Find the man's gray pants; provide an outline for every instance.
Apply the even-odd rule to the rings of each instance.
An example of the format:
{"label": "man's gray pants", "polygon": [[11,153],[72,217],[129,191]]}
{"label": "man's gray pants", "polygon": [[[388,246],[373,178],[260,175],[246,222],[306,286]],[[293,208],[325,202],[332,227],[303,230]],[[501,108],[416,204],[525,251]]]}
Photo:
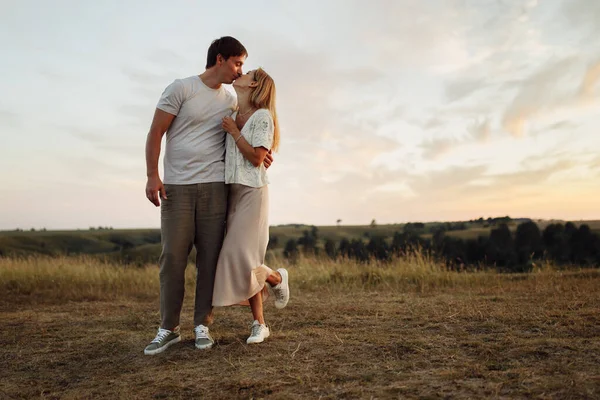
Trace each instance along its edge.
{"label": "man's gray pants", "polygon": [[160,298],[161,328],[172,330],[179,325],[185,290],[185,271],[192,246],[196,248],[196,263],[197,273],[194,318],[194,325],[208,324],[212,316],[212,301],[214,280],[217,263],[225,232],[228,190],[224,182],[205,183],[184,185],[165,184],[167,199],[162,199],[161,210],[161,220],[162,252],[159,260],[160,266]]}

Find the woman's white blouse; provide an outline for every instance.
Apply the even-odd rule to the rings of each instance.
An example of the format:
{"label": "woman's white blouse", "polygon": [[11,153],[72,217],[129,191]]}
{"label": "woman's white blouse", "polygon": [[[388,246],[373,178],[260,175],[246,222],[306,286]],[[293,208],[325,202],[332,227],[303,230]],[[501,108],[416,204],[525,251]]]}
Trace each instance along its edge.
{"label": "woman's white blouse", "polygon": [[[261,187],[269,184],[266,168],[262,164],[258,167],[256,167],[244,157],[238,148],[232,135],[227,134],[226,141],[225,176],[225,183],[230,184],[234,183],[241,184],[252,187]],[[258,109],[247,121],[241,131],[244,138],[252,147],[263,147],[270,150],[273,144],[274,132],[274,125],[272,117],[270,113],[267,109]],[[235,114],[231,117],[235,119]]]}

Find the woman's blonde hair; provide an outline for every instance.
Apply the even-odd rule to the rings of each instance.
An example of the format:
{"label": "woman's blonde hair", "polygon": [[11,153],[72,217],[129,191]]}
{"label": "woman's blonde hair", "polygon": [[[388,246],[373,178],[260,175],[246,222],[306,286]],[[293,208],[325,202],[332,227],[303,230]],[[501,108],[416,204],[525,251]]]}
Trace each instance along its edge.
{"label": "woman's blonde hair", "polygon": [[250,95],[250,103],[256,108],[265,108],[270,111],[274,125],[274,135],[272,147],[272,151],[277,151],[279,144],[279,127],[275,105],[276,101],[276,90],[274,80],[261,68],[259,68],[254,71],[254,79],[258,84],[254,89]]}

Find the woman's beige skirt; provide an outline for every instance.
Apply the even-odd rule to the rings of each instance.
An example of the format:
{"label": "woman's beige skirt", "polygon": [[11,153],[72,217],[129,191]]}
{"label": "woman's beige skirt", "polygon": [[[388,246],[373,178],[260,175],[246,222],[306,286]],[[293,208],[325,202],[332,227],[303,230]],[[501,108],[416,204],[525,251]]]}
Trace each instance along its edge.
{"label": "woman's beige skirt", "polygon": [[268,186],[256,188],[238,184],[231,184],[229,190],[227,225],[226,234],[219,257],[216,272],[213,295],[213,306],[249,305],[248,299],[262,291],[264,301],[268,296],[266,280],[273,270],[263,264],[269,239],[268,210]]}

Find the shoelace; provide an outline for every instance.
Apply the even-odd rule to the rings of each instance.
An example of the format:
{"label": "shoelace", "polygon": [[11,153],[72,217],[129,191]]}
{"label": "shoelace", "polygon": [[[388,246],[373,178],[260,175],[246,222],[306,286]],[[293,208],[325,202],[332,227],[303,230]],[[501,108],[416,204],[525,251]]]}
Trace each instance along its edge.
{"label": "shoelace", "polygon": [[198,325],[200,326],[195,327],[194,330],[197,337],[207,337],[208,329],[208,328]]}
{"label": "shoelace", "polygon": [[156,337],[155,338],[152,342],[153,343],[159,343],[163,341],[171,332],[169,330],[163,329],[161,329],[163,328],[159,329]]}
{"label": "shoelace", "polygon": [[273,291],[277,300],[282,300],[284,299],[284,295],[283,291],[281,287],[278,287],[281,285],[276,285],[278,286],[275,286]]}
{"label": "shoelace", "polygon": [[263,325],[259,324],[252,326],[251,336],[259,336],[263,328]]}

